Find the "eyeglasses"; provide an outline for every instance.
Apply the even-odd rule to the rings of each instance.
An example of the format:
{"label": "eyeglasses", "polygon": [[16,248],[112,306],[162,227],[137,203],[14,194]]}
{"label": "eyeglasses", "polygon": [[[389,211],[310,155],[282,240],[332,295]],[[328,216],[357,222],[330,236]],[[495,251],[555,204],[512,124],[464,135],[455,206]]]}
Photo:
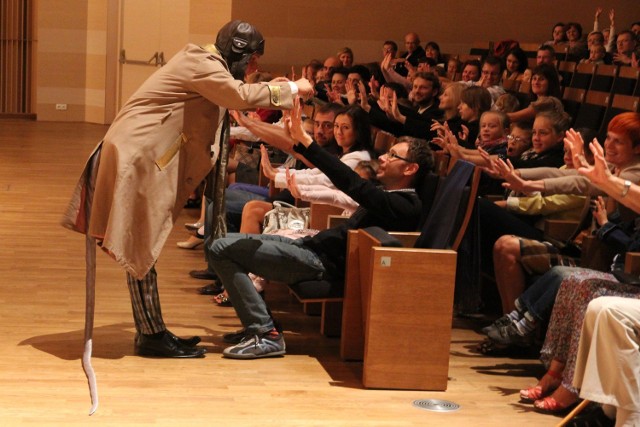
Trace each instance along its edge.
{"label": "eyeglasses", "polygon": [[507,137],[508,141],[512,141],[518,143],[528,143],[528,141],[526,139],[519,137],[511,135],[508,135]]}
{"label": "eyeglasses", "polygon": [[399,159],[409,163],[415,163],[413,162],[407,158],[401,156],[396,153],[395,152],[390,150],[385,154],[388,159]]}

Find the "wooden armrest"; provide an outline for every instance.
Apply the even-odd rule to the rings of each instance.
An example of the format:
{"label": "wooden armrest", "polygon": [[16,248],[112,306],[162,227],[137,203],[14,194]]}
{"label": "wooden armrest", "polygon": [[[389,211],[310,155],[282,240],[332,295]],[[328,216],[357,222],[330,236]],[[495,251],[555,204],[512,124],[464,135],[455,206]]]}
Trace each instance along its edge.
{"label": "wooden armrest", "polygon": [[640,252],[627,252],[625,260],[625,272],[632,274],[640,274]]}
{"label": "wooden armrest", "polygon": [[320,203],[310,203],[310,228],[319,230],[323,230],[327,228],[329,222],[327,218],[331,215],[339,214],[344,210],[340,208],[332,205]]}
{"label": "wooden armrest", "polygon": [[566,241],[572,238],[580,224],[576,221],[564,220],[544,220],[544,231],[545,235],[549,236],[559,241]]}
{"label": "wooden armrest", "polygon": [[414,247],[416,241],[420,235],[420,232],[389,232],[389,234],[395,237],[402,242],[404,248],[410,248]]}

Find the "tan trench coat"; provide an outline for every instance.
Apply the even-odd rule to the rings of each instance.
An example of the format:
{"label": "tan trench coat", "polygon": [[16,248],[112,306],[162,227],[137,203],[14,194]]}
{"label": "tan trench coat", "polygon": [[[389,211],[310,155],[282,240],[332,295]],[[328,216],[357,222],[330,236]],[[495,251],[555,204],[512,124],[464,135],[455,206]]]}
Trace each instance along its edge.
{"label": "tan trench coat", "polygon": [[[100,155],[98,167],[92,168],[89,160],[62,221],[63,226],[82,233],[88,233],[99,241],[102,247],[130,273],[141,280],[156,261],[177,217],[189,195],[210,171],[217,158],[220,148],[218,142],[220,127],[226,109],[245,109],[257,107],[291,109],[293,100],[291,89],[288,83],[270,84],[246,84],[234,79],[227,70],[226,63],[213,47],[204,48],[189,44],[163,67],[158,70],[135,92],[122,109],[92,155]],[[84,222],[82,208],[86,191],[85,184],[87,175],[94,176],[96,181],[89,230]]]}

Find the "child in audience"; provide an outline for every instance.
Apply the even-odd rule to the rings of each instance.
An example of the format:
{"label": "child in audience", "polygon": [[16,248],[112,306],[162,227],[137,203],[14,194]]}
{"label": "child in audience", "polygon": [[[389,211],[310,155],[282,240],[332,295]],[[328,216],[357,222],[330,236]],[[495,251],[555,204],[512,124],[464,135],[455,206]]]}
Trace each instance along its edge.
{"label": "child in audience", "polygon": [[475,148],[475,144],[479,131],[479,119],[484,112],[490,110],[492,101],[491,95],[486,88],[479,86],[471,86],[464,90],[461,95],[461,101],[458,107],[458,111],[463,122],[463,132],[458,134],[459,143],[466,148]]}
{"label": "child in audience", "polygon": [[447,61],[446,76],[449,80],[454,81],[460,65],[460,62],[457,56],[453,56]]}
{"label": "child in audience", "polygon": [[604,59],[606,54],[606,48],[601,44],[593,44],[589,49],[589,57],[584,59],[580,60],[580,64],[581,63],[604,64],[605,63]]}
{"label": "child in audience", "polygon": [[503,112],[504,113],[510,113],[519,110],[520,104],[518,98],[514,95],[510,93],[506,93],[498,97],[498,98],[494,104],[494,110]]}
{"label": "child in audience", "polygon": [[532,140],[532,128],[525,122],[516,122],[511,124],[510,128],[510,132],[507,138],[507,158],[512,159],[518,158],[525,152],[531,148]]}

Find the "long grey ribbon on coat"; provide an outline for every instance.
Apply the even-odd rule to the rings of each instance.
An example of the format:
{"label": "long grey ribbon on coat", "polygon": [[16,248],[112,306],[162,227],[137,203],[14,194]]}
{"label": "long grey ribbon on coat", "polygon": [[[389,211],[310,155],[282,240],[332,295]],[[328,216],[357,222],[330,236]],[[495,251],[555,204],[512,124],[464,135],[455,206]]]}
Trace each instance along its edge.
{"label": "long grey ribbon on coat", "polygon": [[94,154],[88,165],[89,167],[86,174],[84,206],[85,222],[85,243],[86,281],[85,318],[84,343],[84,350],[82,360],[82,366],[88,381],[91,400],[92,404],[89,415],[91,415],[96,412],[99,403],[96,378],[94,370],[91,363],[92,349],[92,337],[94,321],[95,305],[96,254],[96,239],[90,236],[89,231],[89,226],[91,214],[91,208],[94,194],[96,169],[99,163],[101,147]]}
{"label": "long grey ribbon on coat", "polygon": [[213,204],[211,219],[212,223],[209,229],[211,230],[211,239],[216,239],[225,235],[227,231],[225,209],[224,197],[226,186],[226,174],[230,149],[229,145],[230,135],[229,114],[227,110],[223,120],[223,128],[220,135],[220,151],[214,168],[210,173],[207,180],[208,195]]}

